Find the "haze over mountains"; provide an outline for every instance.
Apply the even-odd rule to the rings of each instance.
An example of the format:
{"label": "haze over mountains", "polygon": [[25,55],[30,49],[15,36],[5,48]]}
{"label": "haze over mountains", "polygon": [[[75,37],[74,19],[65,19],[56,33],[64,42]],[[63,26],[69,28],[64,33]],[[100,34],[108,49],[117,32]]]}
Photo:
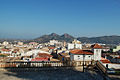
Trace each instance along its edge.
{"label": "haze over mountains", "polygon": [[74,37],[66,33],[62,35],[59,35],[55,33],[53,33],[49,35],[44,35],[38,38],[34,39],[36,41],[41,43],[42,42],[48,42],[49,40],[53,40],[53,39],[57,40],[62,41],[70,42],[75,39]]}
{"label": "haze over mountains", "polygon": [[[49,40],[53,40],[54,38],[54,40],[63,41],[70,42],[74,40],[74,39],[78,39],[79,40],[83,43],[98,43],[111,44],[119,44],[120,42],[120,36],[112,35],[114,36],[108,36],[94,37],[89,37],[91,38],[87,37],[79,37],[77,38],[70,35],[66,33],[62,35],[59,35],[55,33],[52,33],[48,35],[44,35],[40,37],[30,40],[20,40],[26,42],[35,41],[41,43],[49,42]],[[4,41],[4,39],[0,39],[0,41]],[[7,39],[9,40],[7,41],[13,41],[11,40]]]}
{"label": "haze over mountains", "polygon": [[55,33],[51,33],[53,34],[45,35],[44,35],[38,38],[37,38],[33,40],[41,43],[45,42],[49,42],[47,41],[54,39],[56,40],[70,42],[75,39],[77,39],[81,41],[82,43],[86,43],[84,42],[89,43],[99,43],[112,44],[119,44],[120,42],[120,36],[112,35],[114,36],[108,36],[94,37],[89,37],[91,38],[87,37],[80,37],[76,38],[66,33],[62,35],[59,35]]}

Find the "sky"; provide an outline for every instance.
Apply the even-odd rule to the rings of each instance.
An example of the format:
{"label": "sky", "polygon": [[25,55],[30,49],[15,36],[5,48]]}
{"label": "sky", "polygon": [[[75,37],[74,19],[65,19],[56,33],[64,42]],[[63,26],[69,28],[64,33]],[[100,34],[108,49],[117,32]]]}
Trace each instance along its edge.
{"label": "sky", "polygon": [[13,38],[30,39],[34,38],[39,37],[42,35],[54,33],[61,35],[65,33],[67,33],[73,36],[78,37],[90,37],[103,36],[116,35],[120,35],[120,0],[0,0],[0,38]]}

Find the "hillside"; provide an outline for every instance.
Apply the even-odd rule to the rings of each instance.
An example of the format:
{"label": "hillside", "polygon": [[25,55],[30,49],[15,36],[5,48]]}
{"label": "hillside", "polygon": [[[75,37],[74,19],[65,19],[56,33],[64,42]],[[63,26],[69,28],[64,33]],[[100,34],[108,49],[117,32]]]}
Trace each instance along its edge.
{"label": "hillside", "polygon": [[[89,43],[97,43],[110,44],[119,44],[120,42],[120,36],[116,36],[115,35],[111,36],[107,36],[95,37],[87,38],[89,37],[78,37],[77,39],[81,41],[82,43],[86,43],[84,42]],[[48,42],[48,41],[53,39],[57,40],[62,41],[70,42],[76,38],[66,33],[62,35],[61,36],[55,33],[53,33],[49,35],[44,35],[38,38],[34,39],[36,41],[41,43]]]}
{"label": "hillside", "polygon": [[82,42],[91,43],[98,43],[111,44],[119,44],[120,42],[120,36],[104,36],[100,37],[92,37],[90,38],[86,37],[82,37],[76,38]]}
{"label": "hillside", "polygon": [[[54,40],[52,39],[56,40],[70,42],[74,40],[76,38],[66,33],[62,35],[59,35],[55,33],[51,33],[53,34],[45,35],[44,35],[35,39],[31,40],[13,40],[7,39],[6,41],[12,42],[15,41],[22,41],[28,43],[32,41],[35,41],[41,43],[49,42],[49,40]],[[96,43],[111,44],[117,44],[117,46],[120,42],[120,36],[114,36],[116,35],[112,36],[108,36],[94,37],[89,37],[91,38],[87,37],[78,37],[77,39],[83,43]],[[1,42],[5,41],[5,39],[0,39],[0,43]]]}
{"label": "hillside", "polygon": [[38,38],[34,39],[34,41],[42,43],[48,42],[50,40],[54,40],[52,39],[62,41],[70,42],[75,39],[73,38],[75,37],[73,37],[70,35],[66,33],[62,35],[59,35],[55,33],[53,33],[49,35],[44,35]]}

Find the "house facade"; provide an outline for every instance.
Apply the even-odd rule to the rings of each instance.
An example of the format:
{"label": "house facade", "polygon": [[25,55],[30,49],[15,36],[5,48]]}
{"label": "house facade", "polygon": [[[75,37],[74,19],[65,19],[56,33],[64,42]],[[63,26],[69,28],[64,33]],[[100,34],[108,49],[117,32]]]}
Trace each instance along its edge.
{"label": "house facade", "polygon": [[68,47],[69,51],[71,49],[82,49],[82,45],[81,42],[75,39],[75,40],[71,42],[73,43],[68,43]]}
{"label": "house facade", "polygon": [[75,49],[70,51],[70,59],[73,63],[73,66],[75,63],[75,66],[83,65],[84,62],[85,65],[89,65],[93,63],[91,62],[94,61],[101,60],[101,56],[102,48],[100,45],[96,44],[91,47],[94,48],[90,51],[91,50],[87,50]]}

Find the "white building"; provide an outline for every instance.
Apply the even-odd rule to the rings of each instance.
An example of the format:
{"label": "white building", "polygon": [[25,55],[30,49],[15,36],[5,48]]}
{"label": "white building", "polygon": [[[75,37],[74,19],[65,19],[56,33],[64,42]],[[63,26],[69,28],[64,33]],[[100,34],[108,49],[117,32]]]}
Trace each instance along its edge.
{"label": "white building", "polygon": [[74,44],[76,49],[82,49],[82,44]]}
{"label": "white building", "polygon": [[75,49],[70,51],[70,57],[71,61],[84,61],[82,60],[86,61],[90,61],[95,60],[93,61],[101,60],[101,53],[102,47],[100,45],[96,44],[93,46],[93,51],[87,51],[79,49]]}
{"label": "white building", "polygon": [[115,49],[113,49],[113,52],[116,52],[120,50],[120,44],[118,47],[117,45]]}
{"label": "white building", "polygon": [[18,42],[18,45],[23,45],[23,42]]}
{"label": "white building", "polygon": [[76,50],[71,50],[70,53],[70,57],[71,61],[84,61],[82,60],[87,61],[92,61],[93,59],[93,54],[94,53],[85,51],[78,49],[74,49]]}
{"label": "white building", "polygon": [[96,43],[93,47],[94,57],[95,62],[97,60],[101,60],[102,47],[103,46],[101,46],[97,44]]}
{"label": "white building", "polygon": [[50,40],[49,44],[52,45],[58,44],[59,43],[58,40]]}
{"label": "white building", "polygon": [[11,50],[7,49],[2,49],[1,48],[0,53],[5,54],[11,54],[13,52]]}
{"label": "white building", "polygon": [[81,42],[75,39],[75,40],[71,42],[73,43],[68,43],[68,49],[82,49],[82,45]]}
{"label": "white building", "polygon": [[68,49],[74,49],[74,44],[68,43]]}
{"label": "white building", "polygon": [[50,54],[50,53],[45,51],[34,49],[36,50],[32,50],[22,54],[22,56],[29,56],[34,55],[35,56],[39,53],[45,53]]}
{"label": "white building", "polygon": [[9,42],[5,41],[1,44],[3,44],[5,46],[9,44]]}

